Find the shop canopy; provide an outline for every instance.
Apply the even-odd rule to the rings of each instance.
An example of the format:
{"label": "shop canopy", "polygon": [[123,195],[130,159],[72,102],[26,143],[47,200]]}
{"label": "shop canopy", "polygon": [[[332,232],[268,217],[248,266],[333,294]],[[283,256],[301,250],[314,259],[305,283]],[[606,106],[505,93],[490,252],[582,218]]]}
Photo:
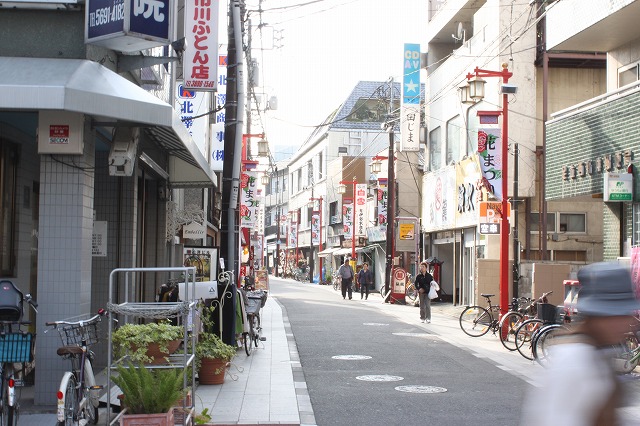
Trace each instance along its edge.
{"label": "shop canopy", "polygon": [[318,253],[318,256],[323,257],[327,257],[331,255],[340,248],[336,248],[332,247],[333,248],[328,248]]}
{"label": "shop canopy", "polygon": [[216,178],[205,158],[196,145],[178,114],[172,106],[100,64],[94,61],[75,59],[0,57],[0,110],[60,110],[93,115],[97,121],[123,120],[128,124],[144,128],[147,135],[169,155],[168,181],[172,187],[212,187],[216,182]]}

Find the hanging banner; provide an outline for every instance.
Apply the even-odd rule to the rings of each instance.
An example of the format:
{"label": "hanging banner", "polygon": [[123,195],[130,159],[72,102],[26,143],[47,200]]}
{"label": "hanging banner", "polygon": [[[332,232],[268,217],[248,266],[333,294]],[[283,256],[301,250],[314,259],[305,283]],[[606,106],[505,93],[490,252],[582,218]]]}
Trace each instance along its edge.
{"label": "hanging banner", "polygon": [[193,90],[210,91],[216,90],[218,60],[218,34],[219,0],[209,0],[207,1],[186,1],[184,14],[185,20],[185,39],[186,47],[183,54],[183,62],[184,66],[183,75],[185,88]]}
{"label": "hanging banner", "polygon": [[632,281],[634,285],[635,293],[636,298],[640,298],[640,246],[635,246],[631,248],[631,256],[630,265],[631,271]]}
{"label": "hanging banner", "polygon": [[289,233],[288,232],[289,237],[288,242],[288,247],[296,247],[298,243],[297,240],[297,234],[298,224],[294,222],[290,224]]}
{"label": "hanging banner", "polygon": [[355,216],[354,225],[355,233],[356,237],[367,237],[366,227],[367,229],[366,212],[367,188],[367,184],[356,184],[355,192]]}
{"label": "hanging banner", "polygon": [[343,204],[343,235],[345,240],[351,240],[353,235],[353,204],[351,199],[344,199]]}
{"label": "hanging banner", "polygon": [[474,226],[478,223],[478,207],[480,199],[478,195],[481,191],[477,191],[476,186],[480,180],[480,173],[478,160],[475,154],[469,158],[462,160],[456,164],[456,191],[457,195],[455,221],[456,228],[460,228]]}
{"label": "hanging banner", "polygon": [[313,211],[311,219],[311,245],[320,245],[320,216],[319,211]]}
{"label": "hanging banner", "polygon": [[257,186],[258,181],[257,176],[257,172],[241,172],[241,203],[240,210],[241,226],[244,227],[250,228],[256,225],[256,219],[258,212],[260,203],[257,194]]}
{"label": "hanging banner", "polygon": [[387,218],[388,192],[387,179],[379,179],[379,188],[377,192],[377,207],[378,225],[382,226],[383,224],[386,228]]}
{"label": "hanging banner", "polygon": [[218,64],[217,91],[215,94],[215,107],[218,112],[215,115],[215,124],[212,124],[211,135],[211,167],[213,171],[219,172],[223,172],[225,120],[226,118],[225,110],[227,85],[227,66],[228,56],[226,54],[218,56]]}
{"label": "hanging banner", "polygon": [[403,67],[404,71],[403,74],[402,95],[400,127],[401,137],[401,151],[419,151],[420,105],[421,94],[420,73],[420,44],[404,44]]}
{"label": "hanging banner", "polygon": [[180,113],[181,120],[187,129],[193,140],[196,144],[200,152],[206,157],[208,148],[207,139],[209,128],[208,124],[209,120],[208,115],[202,115],[208,111],[210,100],[210,94],[205,92],[198,92],[185,88],[182,82],[178,81],[176,85],[176,108]]}
{"label": "hanging banner", "polygon": [[502,142],[499,129],[479,129],[478,134],[478,147],[479,163],[482,174],[482,185],[486,190],[494,195],[498,200],[502,201],[502,180],[503,160],[501,154],[501,146]]}

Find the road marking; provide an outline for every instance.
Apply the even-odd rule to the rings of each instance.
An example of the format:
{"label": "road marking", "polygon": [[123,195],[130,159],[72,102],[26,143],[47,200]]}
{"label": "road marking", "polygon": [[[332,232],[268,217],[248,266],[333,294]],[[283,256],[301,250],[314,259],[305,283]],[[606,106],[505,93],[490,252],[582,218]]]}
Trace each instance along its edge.
{"label": "road marking", "polygon": [[383,382],[400,381],[405,379],[403,377],[387,375],[365,375],[363,376],[357,376],[356,378],[357,380],[368,381]]}
{"label": "road marking", "polygon": [[343,360],[362,360],[369,359],[373,358],[371,356],[361,355],[335,355],[337,356],[332,356],[332,359]]}
{"label": "road marking", "polygon": [[399,386],[394,388],[395,390],[403,392],[414,393],[440,393],[447,392],[446,388],[430,386],[414,385],[409,385],[407,386]]}

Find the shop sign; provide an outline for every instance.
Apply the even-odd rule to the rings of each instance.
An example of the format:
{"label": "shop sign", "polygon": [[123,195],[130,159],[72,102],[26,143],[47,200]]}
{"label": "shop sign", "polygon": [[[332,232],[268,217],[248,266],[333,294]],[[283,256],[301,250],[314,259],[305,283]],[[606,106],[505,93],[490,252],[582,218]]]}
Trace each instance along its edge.
{"label": "shop sign", "polygon": [[[479,229],[480,234],[500,234],[500,221],[503,217],[502,210],[502,202],[490,202],[484,201],[480,202]],[[506,219],[511,215],[511,207],[509,203],[507,203],[507,210]]]}
{"label": "shop sign", "polygon": [[405,287],[407,274],[405,270],[401,268],[395,268],[393,271],[393,294],[400,294],[404,296],[405,292],[406,292]]}
{"label": "shop sign", "polygon": [[366,210],[367,188],[367,184],[356,184],[355,205],[355,219],[354,223],[355,229],[355,235],[358,237],[362,237],[366,236]]}
{"label": "shop sign", "polygon": [[604,192],[603,197],[605,202],[618,202],[633,201],[633,175],[630,173],[604,173]]}
{"label": "shop sign", "polygon": [[172,22],[173,18],[171,14],[173,4],[172,0],[86,0],[85,42],[118,51],[131,53],[169,44],[169,37],[172,32]]}
{"label": "shop sign", "polygon": [[219,0],[192,0],[185,2],[185,31],[186,47],[183,57],[184,70],[183,75],[185,87],[193,90],[210,91],[216,90],[218,59],[218,36]]}
{"label": "shop sign", "polygon": [[420,65],[421,61],[420,44],[414,44],[404,43],[403,62],[403,74],[401,116],[400,128],[401,136],[401,151],[419,151],[420,107],[421,92],[420,75]]}
{"label": "shop sign", "polygon": [[205,229],[203,224],[195,222],[191,222],[191,223],[184,225],[182,230],[184,239],[205,239]]}
{"label": "shop sign", "polygon": [[415,225],[412,223],[400,223],[399,226],[399,239],[402,240],[414,240],[415,238]]}

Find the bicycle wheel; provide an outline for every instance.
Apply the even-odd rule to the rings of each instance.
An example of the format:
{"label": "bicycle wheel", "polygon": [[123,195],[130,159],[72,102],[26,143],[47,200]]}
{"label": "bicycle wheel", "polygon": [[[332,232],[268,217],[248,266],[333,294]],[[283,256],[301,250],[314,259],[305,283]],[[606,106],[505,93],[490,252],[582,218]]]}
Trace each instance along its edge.
{"label": "bicycle wheel", "polygon": [[407,287],[406,293],[406,297],[412,301],[413,302],[415,302],[418,293],[412,283],[411,285]]}
{"label": "bicycle wheel", "polygon": [[247,332],[243,333],[243,343],[247,356],[251,356],[252,346],[252,341],[253,335],[251,327],[250,330],[247,334]]}
{"label": "bicycle wheel", "polygon": [[74,426],[78,405],[76,390],[76,381],[74,376],[71,376],[67,384],[65,391],[65,405],[64,410],[65,414],[65,418],[64,422],[59,422],[57,426]]}
{"label": "bicycle wheel", "polygon": [[82,410],[85,419],[91,424],[96,425],[99,419],[98,402],[99,394],[94,388],[96,383],[91,362],[88,358],[85,362],[83,395],[84,405]]}
{"label": "bicycle wheel", "polygon": [[487,333],[490,329],[493,321],[493,317],[487,309],[479,306],[471,306],[464,309],[459,318],[460,327],[466,334],[472,337],[478,337]]}
{"label": "bicycle wheel", "polygon": [[638,352],[640,344],[634,334],[628,334],[621,343],[613,347],[613,364],[615,371],[621,374],[627,374],[631,372],[635,369],[639,362],[638,357],[633,356]]}
{"label": "bicycle wheel", "polygon": [[544,322],[538,319],[530,319],[525,321],[524,321],[516,331],[515,339],[518,352],[525,358],[532,361],[533,360],[532,349],[532,344],[533,338]]}
{"label": "bicycle wheel", "polygon": [[510,351],[514,351],[517,349],[517,345],[515,337],[515,333],[523,321],[523,315],[517,312],[509,312],[501,318],[499,325],[500,340],[504,347]]}
{"label": "bicycle wheel", "polygon": [[532,353],[533,357],[541,366],[545,366],[549,361],[549,353],[548,351],[551,343],[556,335],[564,333],[565,327],[559,324],[550,324],[543,327],[534,337],[532,345]]}
{"label": "bicycle wheel", "polygon": [[260,340],[260,319],[259,315],[253,315],[251,325],[251,327],[253,331],[253,342],[256,348],[257,348]]}

